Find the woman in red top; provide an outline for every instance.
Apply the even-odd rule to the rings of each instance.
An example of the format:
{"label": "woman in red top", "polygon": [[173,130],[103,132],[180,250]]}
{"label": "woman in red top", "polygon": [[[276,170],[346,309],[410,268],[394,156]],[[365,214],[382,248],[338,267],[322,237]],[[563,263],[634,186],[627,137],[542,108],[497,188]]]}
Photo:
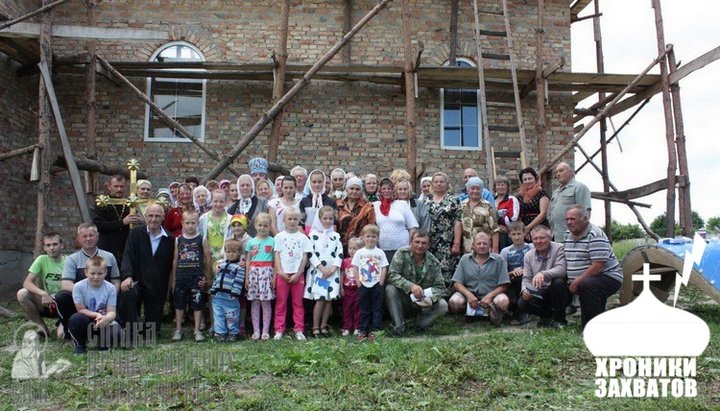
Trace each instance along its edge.
{"label": "woman in red top", "polygon": [[184,183],[179,186],[177,198],[178,206],[169,209],[165,217],[163,224],[163,228],[174,237],[179,237],[182,233],[182,213],[186,210],[195,210],[195,207],[193,203],[193,190],[190,185]]}
{"label": "woman in red top", "polygon": [[494,182],[495,200],[495,206],[498,216],[498,227],[500,231],[500,237],[498,251],[512,244],[508,234],[507,227],[511,222],[518,220],[520,209],[519,201],[516,197],[509,194],[511,186],[510,180],[505,176],[498,176]]}

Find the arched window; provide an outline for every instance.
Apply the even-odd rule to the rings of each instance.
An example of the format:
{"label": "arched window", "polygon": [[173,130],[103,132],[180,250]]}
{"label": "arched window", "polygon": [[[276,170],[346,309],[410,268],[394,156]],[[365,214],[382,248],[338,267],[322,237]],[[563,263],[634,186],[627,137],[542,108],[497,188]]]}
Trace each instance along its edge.
{"label": "arched window", "polygon": [[[441,113],[441,148],[456,150],[481,150],[481,126],[479,104],[479,91],[475,89],[440,89]],[[465,58],[456,58],[456,67],[476,67],[473,62]]]}
{"label": "arched window", "polygon": [[[204,140],[205,108],[206,87],[204,79],[187,79],[154,77],[147,79],[147,88],[149,97],[170,116],[176,120],[200,140]],[[184,42],[172,42],[163,46],[152,55],[151,62],[199,62],[204,61],[203,55],[196,47]],[[161,142],[190,142],[176,130],[170,127],[149,109],[146,104],[144,141]]]}

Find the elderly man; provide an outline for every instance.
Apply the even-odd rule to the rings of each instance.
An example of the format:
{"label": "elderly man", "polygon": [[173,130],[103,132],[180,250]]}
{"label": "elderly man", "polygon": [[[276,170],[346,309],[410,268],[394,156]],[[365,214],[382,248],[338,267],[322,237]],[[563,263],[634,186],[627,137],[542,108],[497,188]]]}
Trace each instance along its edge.
{"label": "elderly man", "polygon": [[555,240],[559,242],[563,240],[567,226],[565,222],[565,212],[570,205],[575,204],[582,204],[588,212],[591,210],[591,196],[590,191],[586,185],[576,180],[575,177],[574,169],[564,162],[560,162],[555,169],[555,176],[560,185],[552,194],[548,217]]}
{"label": "elderly man", "polygon": [[591,319],[605,311],[606,300],[621,288],[623,279],[623,273],[604,232],[599,228],[589,222],[589,214],[584,204],[573,204],[566,210],[566,222],[569,230],[565,232],[564,243],[567,262],[567,273],[569,285],[569,291],[580,298],[582,328],[586,325]]}
{"label": "elderly man", "polygon": [[[140,215],[130,215],[130,207],[124,204],[120,205],[108,205],[104,207],[95,207],[93,211],[93,222],[97,228],[100,237],[98,243],[99,247],[104,250],[111,252],[117,261],[121,262],[125,245],[131,224],[141,224],[143,221]],[[126,178],[121,175],[113,175],[107,185],[108,196],[116,199],[125,197],[126,183]]]}
{"label": "elderly man", "polygon": [[[393,332],[400,337],[405,332],[405,316],[414,313],[419,315],[416,324],[418,329],[423,330],[427,328],[439,317],[447,313],[448,309],[447,304],[443,298],[447,294],[439,260],[428,251],[430,238],[428,233],[423,230],[416,230],[411,234],[410,246],[401,248],[396,251],[389,269],[388,283],[385,289],[386,303],[393,322]],[[427,288],[431,291],[426,293]]]}
{"label": "elderly man", "polygon": [[454,274],[452,278],[456,292],[452,295],[449,301],[449,308],[452,313],[460,313],[466,311],[468,305],[473,309],[481,308],[488,313],[491,322],[500,327],[504,313],[509,309],[509,300],[505,292],[510,282],[506,264],[500,255],[491,253],[491,238],[484,232],[477,232],[473,238],[472,252],[462,256]]}
{"label": "elderly man", "polygon": [[526,317],[528,312],[541,316],[537,327],[544,327],[563,328],[567,323],[565,318],[567,305],[570,300],[567,283],[564,244],[551,241],[552,234],[549,228],[543,225],[538,225],[532,229],[530,233],[534,247],[525,254],[524,261],[521,297],[517,304],[519,309]]}
{"label": "elderly man", "polygon": [[[473,177],[477,177],[479,178],[476,170],[472,168],[468,168],[463,171],[462,179],[463,177],[463,188],[458,195],[458,199],[461,203],[469,198],[466,186],[468,180]],[[489,202],[494,210],[495,207],[495,200],[493,194],[484,186],[484,182],[481,178],[480,181],[482,188],[482,198]]]}
{"label": "elderly man", "polygon": [[[107,262],[107,272],[106,279],[112,282],[117,289],[120,283],[120,276],[118,264],[113,254],[108,251],[98,248],[98,229],[93,223],[83,223],[78,226],[76,240],[81,245],[81,249],[67,257],[63,268],[61,284],[62,289],[55,294],[55,299],[63,330],[67,331],[69,318],[77,312],[72,293],[74,284],[86,278],[85,273],[85,267],[88,260],[96,255],[101,257]],[[58,335],[62,334],[58,331]]]}
{"label": "elderly man", "polygon": [[154,323],[156,332],[159,332],[165,302],[168,296],[169,282],[174,253],[174,238],[162,228],[162,222],[164,218],[164,210],[162,206],[156,203],[151,203],[146,210],[146,226],[137,226],[131,230],[125,250],[121,270],[123,280],[120,287],[122,292],[120,296],[120,317],[127,322],[138,322],[140,304],[144,305],[144,318],[147,323]]}
{"label": "elderly man", "polygon": [[299,201],[304,197],[304,190],[307,179],[308,173],[306,169],[300,166],[294,166],[290,171],[290,175],[295,178],[296,182],[296,192],[295,199]]}

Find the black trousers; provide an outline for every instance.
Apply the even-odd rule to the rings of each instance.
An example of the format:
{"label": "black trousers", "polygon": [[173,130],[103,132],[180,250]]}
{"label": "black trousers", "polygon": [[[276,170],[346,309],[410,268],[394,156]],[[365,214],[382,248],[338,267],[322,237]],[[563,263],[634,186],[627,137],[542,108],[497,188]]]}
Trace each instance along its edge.
{"label": "black trousers", "polygon": [[[159,333],[162,320],[165,298],[158,298],[145,290],[140,285],[135,285],[129,290],[120,293],[119,300],[118,314],[123,323],[126,328],[128,323],[139,323],[140,319],[140,310],[142,305],[144,316],[144,322],[147,324],[154,324],[155,332]],[[147,327],[141,327],[141,329],[147,329]]]}
{"label": "black trousers", "polygon": [[509,310],[513,312],[517,311],[520,298],[522,283],[522,275],[514,278],[511,277],[511,281],[505,293],[509,300]]}
{"label": "black trousers", "polygon": [[101,329],[93,329],[94,320],[81,313],[75,313],[69,319],[69,332],[77,345],[85,347],[89,338],[97,339],[97,346],[101,348],[107,348],[111,346],[122,346],[121,330],[120,326],[116,323],[106,326]]}
{"label": "black trousers", "polygon": [[600,274],[584,279],[578,288],[578,294],[580,298],[581,315],[582,327],[584,328],[589,321],[596,316],[604,312],[608,298],[618,291],[623,284],[619,281],[604,274]]}
{"label": "black trousers", "polygon": [[72,293],[65,290],[60,290],[55,295],[55,299],[61,324],[62,324],[66,335],[68,335],[69,327],[69,321],[72,315],[77,313],[76,307],[73,300]]}
{"label": "black trousers", "polygon": [[384,287],[378,283],[372,287],[368,288],[361,285],[358,289],[359,297],[361,318],[360,323],[360,332],[367,334],[368,332],[380,330],[382,328],[383,314],[382,310],[384,299]]}
{"label": "black trousers", "polygon": [[518,306],[520,311],[537,315],[544,319],[552,319],[555,321],[564,323],[566,320],[565,315],[567,306],[570,302],[571,298],[565,277],[553,279],[549,287],[539,291],[541,298],[534,296],[528,301],[521,298],[518,301]]}

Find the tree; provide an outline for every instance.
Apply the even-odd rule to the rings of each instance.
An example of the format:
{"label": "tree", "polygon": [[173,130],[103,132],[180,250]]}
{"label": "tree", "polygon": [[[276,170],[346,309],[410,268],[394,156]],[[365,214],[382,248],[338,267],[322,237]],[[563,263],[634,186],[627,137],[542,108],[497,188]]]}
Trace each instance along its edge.
{"label": "tree", "polygon": [[[659,235],[664,235],[666,226],[666,213],[663,214],[655,218],[652,222],[650,226],[651,230]],[[705,222],[695,210],[691,212],[692,219],[693,231],[696,231],[701,229],[705,226]],[[675,227],[675,235],[679,235],[682,233],[682,229],[680,227],[676,222]]]}
{"label": "tree", "polygon": [[720,216],[717,216],[709,218],[705,226],[708,231],[712,233],[720,233]]}
{"label": "tree", "polygon": [[[613,241],[618,241],[622,240],[640,238],[644,238],[645,234],[639,225],[635,224],[621,224],[615,220],[612,220],[611,227],[612,231],[612,235]],[[606,227],[604,227],[604,231],[607,233]]]}

